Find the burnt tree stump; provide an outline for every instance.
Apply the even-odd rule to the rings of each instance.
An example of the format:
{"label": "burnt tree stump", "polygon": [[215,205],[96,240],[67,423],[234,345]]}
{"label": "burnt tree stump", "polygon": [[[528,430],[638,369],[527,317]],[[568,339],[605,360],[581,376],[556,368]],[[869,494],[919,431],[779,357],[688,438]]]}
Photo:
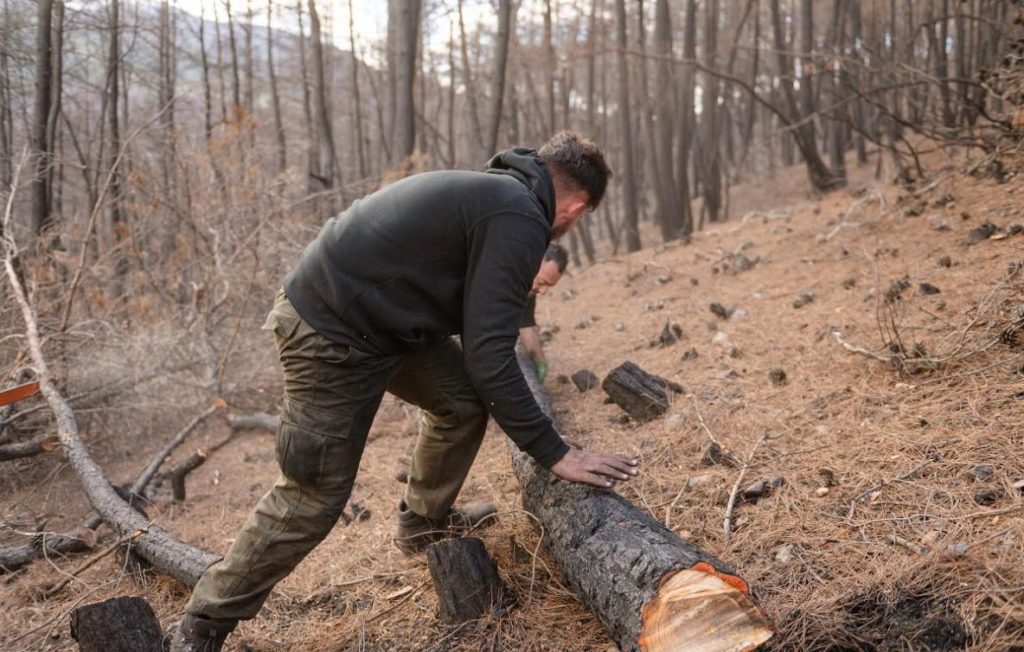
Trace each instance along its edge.
{"label": "burnt tree stump", "polygon": [[583,369],[578,371],[571,376],[572,381],[580,392],[585,392],[598,386],[600,381],[594,373],[587,369]]}
{"label": "burnt tree stump", "polygon": [[71,637],[78,642],[80,652],[162,652],[165,648],[165,636],[153,611],[147,601],[138,597],[119,597],[73,609],[71,615]]}
{"label": "burnt tree stump", "polygon": [[481,617],[503,601],[504,586],[497,572],[497,566],[480,539],[472,537],[447,540],[431,545],[427,550],[427,560],[430,573],[438,597],[441,621],[451,624],[458,624]]}
{"label": "burnt tree stump", "polygon": [[661,377],[648,373],[632,362],[628,360],[608,373],[601,386],[611,399],[633,418],[641,422],[649,421],[662,415],[669,409],[669,392],[684,393],[684,388],[679,384]]}

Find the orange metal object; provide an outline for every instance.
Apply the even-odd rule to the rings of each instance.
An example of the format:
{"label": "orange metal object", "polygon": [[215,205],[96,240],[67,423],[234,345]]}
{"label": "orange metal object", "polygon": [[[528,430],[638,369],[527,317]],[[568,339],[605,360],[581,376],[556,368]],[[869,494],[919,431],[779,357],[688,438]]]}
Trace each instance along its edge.
{"label": "orange metal object", "polygon": [[0,406],[7,405],[23,399],[33,395],[39,390],[39,382],[31,382],[0,391]]}

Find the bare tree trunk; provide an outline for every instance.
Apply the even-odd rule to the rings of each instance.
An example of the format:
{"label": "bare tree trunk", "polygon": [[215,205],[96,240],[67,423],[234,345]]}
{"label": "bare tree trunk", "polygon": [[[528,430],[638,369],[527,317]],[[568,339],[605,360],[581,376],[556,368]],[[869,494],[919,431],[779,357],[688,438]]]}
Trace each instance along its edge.
{"label": "bare tree trunk", "polygon": [[206,48],[205,33],[205,4],[202,4],[199,25],[199,32],[198,36],[200,48],[204,102],[204,137],[208,141],[212,134],[212,95],[209,70],[209,61]]}
{"label": "bare tree trunk", "polygon": [[449,70],[448,109],[447,117],[448,155],[448,165],[453,168],[457,166],[457,151],[455,126],[456,78],[454,28],[450,26],[448,58]]}
{"label": "bare tree trunk", "polygon": [[266,32],[267,44],[267,61],[273,111],[277,152],[278,174],[283,173],[287,168],[287,154],[286,135],[283,120],[276,73],[273,56],[274,47],[272,26],[273,22],[273,0],[267,0],[267,28]]}
{"label": "bare tree trunk", "polygon": [[492,153],[498,149],[498,138],[503,108],[506,72],[509,55],[509,43],[511,28],[512,11],[511,0],[499,0],[498,17],[498,29],[496,37],[495,62],[495,76],[493,81],[492,90],[490,118],[488,125],[488,135],[485,149],[487,154]]}
{"label": "bare tree trunk", "polygon": [[[253,30],[253,10],[251,1],[246,3],[246,22],[243,29],[244,35],[245,73],[243,102],[246,112],[250,117],[254,112],[254,92],[253,88],[254,78]],[[254,135],[254,131],[250,130],[250,139]]]}
{"label": "bare tree trunk", "polygon": [[[63,170],[63,163],[55,156],[60,128],[59,118],[62,110],[63,88],[63,51],[65,7],[63,0],[55,0],[53,10],[52,43],[51,41],[52,59],[51,67],[52,75],[52,87],[50,95],[51,101],[47,118],[45,147],[49,155],[50,164],[47,169],[46,183],[49,200],[49,214],[42,228],[47,228],[53,224],[60,211],[60,194],[57,188],[58,170]],[[58,240],[54,239],[52,243],[55,247]]]}
{"label": "bare tree trunk", "polygon": [[464,21],[462,0],[458,0],[457,6],[460,35],[460,43],[461,61],[465,93],[472,129],[472,138],[473,148],[478,151],[473,157],[481,159],[478,163],[483,163],[482,159],[492,153],[486,150],[477,101],[477,94],[473,72],[468,53],[467,38]]}
{"label": "bare tree trunk", "polygon": [[215,45],[216,45],[217,69],[219,84],[219,90],[221,109],[221,122],[227,122],[226,94],[226,84],[224,74],[223,44],[219,20],[218,3],[213,4],[214,9]]}
{"label": "bare tree trunk", "polygon": [[[160,121],[163,139],[163,152],[161,152],[161,167],[164,196],[169,199],[175,197],[173,170],[176,160],[176,141],[174,111],[175,81],[175,41],[169,0],[162,0],[160,8],[159,43],[159,73]],[[178,229],[179,213],[173,210],[166,213],[161,249],[165,256],[174,250]]]}
{"label": "bare tree trunk", "polygon": [[307,191],[314,194],[319,188],[319,180],[321,176],[319,156],[319,150],[316,137],[316,124],[313,119],[312,104],[305,42],[306,40],[303,23],[303,15],[302,0],[296,0],[296,7],[299,30],[300,71],[303,90],[303,107],[307,138]]}
{"label": "bare tree trunk", "polygon": [[551,0],[544,0],[543,25],[543,42],[545,66],[544,66],[545,98],[545,127],[544,131],[551,135],[556,129],[554,79],[554,75],[556,64],[556,57],[553,42],[553,35],[551,11]]}
{"label": "bare tree trunk", "polygon": [[[315,90],[317,137],[320,145],[320,174],[318,178],[324,191],[335,187],[337,168],[337,159],[330,113],[328,107],[328,95],[320,20],[314,0],[309,0],[308,7],[310,18],[316,89]],[[333,205],[328,209],[333,213]]]}
{"label": "bare tree trunk", "polygon": [[[709,223],[719,222],[722,204],[721,181],[721,165],[719,155],[721,120],[718,104],[719,94],[719,81],[716,75],[704,74],[702,84],[702,108],[700,138],[702,181],[702,214],[706,211]],[[708,0],[705,7],[704,51],[702,59],[708,67],[714,69],[717,61],[717,41],[719,14],[719,0]]]}
{"label": "bare tree trunk", "polygon": [[654,51],[658,58],[656,69],[656,100],[657,122],[660,137],[654,143],[659,175],[662,179],[662,190],[658,198],[659,206],[658,210],[664,222],[663,235],[673,239],[678,238],[683,230],[683,216],[677,204],[678,193],[676,189],[672,146],[674,139],[672,98],[676,92],[671,68],[672,48],[671,13],[668,0],[657,0],[655,7]]}
{"label": "bare tree trunk", "polygon": [[[13,159],[14,155],[13,134],[13,112],[11,108],[11,79],[8,48],[0,46],[0,185],[5,191],[10,189],[13,179]],[[4,0],[2,25],[11,25],[9,0]],[[0,224],[0,236],[3,236],[3,226]]]}
{"label": "bare tree trunk", "polygon": [[628,45],[625,0],[616,0],[617,30],[616,44],[618,49],[617,56],[618,88],[618,105],[623,155],[623,214],[627,251],[637,251],[642,247],[638,227],[638,203],[632,127],[630,111],[630,96],[628,68],[626,54]]}
{"label": "bare tree trunk", "polygon": [[395,127],[393,135],[392,162],[399,163],[411,156],[415,147],[415,106],[414,95],[416,71],[416,55],[420,18],[421,0],[406,0],[401,2],[396,16],[397,22],[395,32],[397,49],[395,55],[395,81],[396,85],[395,110]]}
{"label": "bare tree trunk", "polygon": [[683,68],[680,92],[680,107],[679,142],[676,148],[676,179],[677,201],[682,219],[682,236],[687,237],[694,231],[694,224],[689,176],[690,158],[693,139],[693,128],[695,124],[695,94],[696,72],[693,63],[696,59],[696,33],[697,9],[696,0],[687,0],[683,49],[683,57],[687,62]]}
{"label": "bare tree trunk", "polygon": [[[863,23],[860,3],[852,0],[848,4],[851,20],[852,54],[856,67],[852,75],[846,77],[848,82],[858,87],[862,87],[862,68],[864,63],[863,56]],[[864,134],[869,128],[865,114],[865,105],[862,98],[858,98],[853,105],[853,120],[857,127],[855,141],[859,165],[866,165],[868,161],[867,157],[866,140]]]}
{"label": "bare tree trunk", "polygon": [[356,148],[360,179],[366,179],[368,175],[364,151],[364,142],[362,108],[359,79],[359,70],[360,62],[357,55],[355,35],[353,1],[349,0],[348,4],[349,14],[349,25],[351,60],[353,72],[353,109],[356,137]]}
{"label": "bare tree trunk", "polygon": [[119,169],[121,144],[120,137],[119,111],[120,51],[120,9],[119,0],[111,0],[110,9],[110,34],[107,70],[107,89],[108,121],[110,136],[110,147],[108,167],[110,207],[109,218],[110,247],[114,248],[115,276],[109,289],[111,296],[120,296],[122,292],[121,279],[127,272],[128,260],[121,243],[126,231],[125,217],[121,205],[121,174]]}
{"label": "bare tree trunk", "polygon": [[53,73],[52,30],[53,0],[38,0],[36,11],[36,57],[35,98],[32,128],[32,148],[34,156],[34,175],[32,181],[32,211],[31,230],[33,234],[39,236],[48,225],[51,215],[51,190],[48,183],[53,153],[48,147],[48,118],[52,107]]}
{"label": "bare tree trunk", "polygon": [[232,86],[232,97],[233,101],[232,114],[232,120],[238,120],[238,110],[242,107],[239,68],[237,46],[235,35],[233,18],[231,10],[231,0],[224,0],[231,60]]}

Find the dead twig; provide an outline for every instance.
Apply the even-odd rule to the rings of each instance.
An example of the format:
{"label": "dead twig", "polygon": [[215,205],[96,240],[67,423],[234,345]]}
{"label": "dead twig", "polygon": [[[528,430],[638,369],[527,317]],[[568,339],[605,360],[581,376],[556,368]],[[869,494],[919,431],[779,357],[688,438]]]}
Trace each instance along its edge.
{"label": "dead twig", "polygon": [[759,448],[768,439],[768,434],[766,431],[755,444],[746,458],[743,462],[736,480],[731,490],[724,517],[724,531],[725,541],[728,542],[731,536],[732,526],[732,516],[741,485],[748,469],[752,466],[753,460]]}

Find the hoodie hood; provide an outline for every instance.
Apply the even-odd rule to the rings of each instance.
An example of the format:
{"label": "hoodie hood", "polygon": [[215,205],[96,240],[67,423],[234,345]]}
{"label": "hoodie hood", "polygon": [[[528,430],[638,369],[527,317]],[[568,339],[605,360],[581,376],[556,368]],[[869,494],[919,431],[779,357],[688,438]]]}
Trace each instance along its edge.
{"label": "hoodie hood", "polygon": [[519,147],[498,152],[486,164],[485,173],[500,174],[514,177],[526,186],[538,199],[542,206],[549,224],[553,224],[555,211],[555,196],[553,184],[545,165],[538,155],[536,150]]}

